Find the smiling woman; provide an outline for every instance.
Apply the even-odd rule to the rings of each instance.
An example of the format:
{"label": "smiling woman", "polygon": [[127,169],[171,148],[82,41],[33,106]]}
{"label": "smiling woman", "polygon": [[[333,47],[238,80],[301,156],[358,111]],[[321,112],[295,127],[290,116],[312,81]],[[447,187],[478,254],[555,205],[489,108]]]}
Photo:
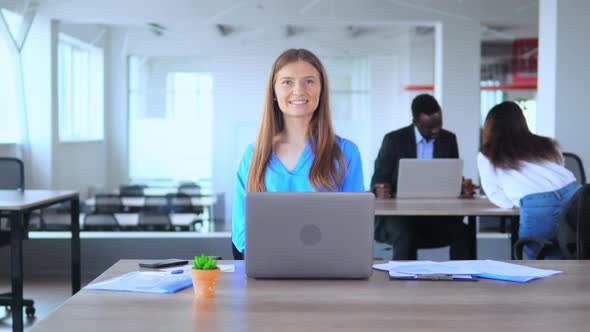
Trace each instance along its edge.
{"label": "smiling woman", "polygon": [[267,83],[263,115],[255,144],[249,146],[244,153],[238,170],[232,222],[232,240],[235,247],[235,257],[239,259],[245,248],[245,213],[244,200],[246,192],[314,192],[318,191],[355,192],[364,191],[362,164],[358,148],[353,142],[335,135],[331,120],[328,80],[325,69],[318,58],[312,53],[303,49],[289,49],[281,54],[274,63]]}

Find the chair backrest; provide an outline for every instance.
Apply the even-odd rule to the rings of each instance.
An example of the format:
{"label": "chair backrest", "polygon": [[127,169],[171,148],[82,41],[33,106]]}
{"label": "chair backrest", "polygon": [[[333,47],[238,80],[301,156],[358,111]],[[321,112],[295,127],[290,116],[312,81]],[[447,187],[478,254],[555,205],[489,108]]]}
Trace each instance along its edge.
{"label": "chair backrest", "polygon": [[20,159],[14,158],[4,157],[0,157],[0,189],[9,190],[24,190],[24,168],[23,163]]}
{"label": "chair backrest", "polygon": [[[22,161],[16,158],[6,157],[0,157],[0,189],[5,190],[16,190],[20,191],[24,190],[24,167]],[[10,244],[10,235],[9,228],[4,229],[4,226],[8,227],[9,221],[2,218],[0,218],[0,227],[2,228],[0,231],[0,246],[5,246]]]}
{"label": "chair backrest", "polygon": [[121,196],[134,197],[140,197],[144,196],[144,189],[147,186],[143,185],[121,185],[119,188],[119,193]]}
{"label": "chair backrest", "polygon": [[582,185],[586,184],[586,178],[584,169],[582,161],[580,157],[573,153],[568,152],[564,152],[563,155],[566,168],[571,171],[574,175],[577,183]]}
{"label": "chair backrest", "polygon": [[99,231],[106,230],[118,230],[119,226],[118,222],[114,215],[109,213],[93,213],[85,216],[83,228],[86,230],[95,230]]}
{"label": "chair backrest", "polygon": [[144,207],[143,205],[142,211],[155,212],[167,213],[169,212],[169,208],[168,203],[166,196],[145,196]]}
{"label": "chair backrest", "polygon": [[160,231],[167,231],[171,229],[172,224],[169,215],[166,213],[158,213],[146,211],[142,211],[139,216],[138,227],[143,230],[154,231],[162,230]]}
{"label": "chair backrest", "polygon": [[121,196],[117,194],[101,193],[95,195],[95,213],[116,213],[123,212],[124,208],[122,203]]}
{"label": "chair backrest", "polygon": [[183,183],[178,186],[178,193],[195,194],[199,193],[201,188],[201,186],[196,183],[192,182],[185,182],[187,183]]}
{"label": "chair backrest", "polygon": [[577,191],[568,203],[564,211],[558,224],[557,239],[558,244],[564,259],[590,259],[590,183]]}
{"label": "chair backrest", "polygon": [[169,211],[177,213],[188,213],[193,212],[193,208],[191,198],[189,195],[181,193],[175,193],[177,194],[171,193],[166,195],[167,204],[169,209]]}

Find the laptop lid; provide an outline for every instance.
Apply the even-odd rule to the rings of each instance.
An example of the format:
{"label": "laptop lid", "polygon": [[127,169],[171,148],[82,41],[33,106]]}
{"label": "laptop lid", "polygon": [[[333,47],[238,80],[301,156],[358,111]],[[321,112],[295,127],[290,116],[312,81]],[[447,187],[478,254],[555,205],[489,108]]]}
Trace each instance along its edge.
{"label": "laptop lid", "polygon": [[397,186],[397,198],[450,198],[459,197],[461,190],[463,167],[463,160],[459,159],[400,159]]}
{"label": "laptop lid", "polygon": [[303,193],[251,192],[245,196],[246,212],[246,241],[245,262],[246,276],[256,278],[368,278],[372,272],[373,250],[374,214],[375,199],[373,193],[323,193],[307,192]]}

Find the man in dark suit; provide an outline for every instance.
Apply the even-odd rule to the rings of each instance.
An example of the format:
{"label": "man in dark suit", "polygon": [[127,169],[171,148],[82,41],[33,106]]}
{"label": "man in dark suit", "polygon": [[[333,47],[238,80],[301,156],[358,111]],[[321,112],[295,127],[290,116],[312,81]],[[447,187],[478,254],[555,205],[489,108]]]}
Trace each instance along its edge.
{"label": "man in dark suit", "polygon": [[[456,137],[453,133],[442,129],[442,111],[436,99],[430,95],[423,94],[416,97],[412,103],[413,124],[409,126],[389,133],[384,137],[376,162],[371,185],[377,197],[382,199],[394,197],[397,191],[397,184],[399,160],[405,158],[431,159],[436,158],[459,158],[458,147]],[[417,248],[432,248],[450,245],[450,259],[468,259],[468,243],[466,235],[466,227],[462,221],[463,217],[377,217],[376,222],[375,237],[377,241],[391,244],[393,248],[393,260],[417,260]]]}

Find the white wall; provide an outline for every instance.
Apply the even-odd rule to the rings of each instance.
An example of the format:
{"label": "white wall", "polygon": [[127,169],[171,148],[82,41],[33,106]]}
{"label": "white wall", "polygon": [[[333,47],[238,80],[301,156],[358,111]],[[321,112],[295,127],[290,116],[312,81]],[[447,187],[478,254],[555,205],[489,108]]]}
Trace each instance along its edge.
{"label": "white wall", "polygon": [[590,10],[590,2],[582,0],[559,1],[555,0],[541,0],[540,5],[539,76],[539,122],[544,124],[544,134],[551,135],[553,122],[555,137],[560,143],[563,151],[574,152],[581,157],[588,173],[590,168],[590,147],[584,134],[590,122],[590,109],[588,105],[587,94],[590,89],[590,68],[587,64],[590,51],[590,44],[582,32],[590,30],[590,22],[586,17]]}
{"label": "white wall", "polygon": [[478,174],[476,158],[479,149],[480,101],[481,25],[477,22],[449,19],[436,25],[435,32],[435,94],[443,110],[444,116],[444,127],[454,132],[457,136],[460,156],[464,161],[464,169],[463,173],[467,178],[478,179]]}
{"label": "white wall", "polygon": [[51,38],[51,21],[45,17],[37,15],[34,20],[28,35],[27,40],[22,51],[22,62],[25,91],[25,96],[28,118],[30,149],[30,155],[25,160],[25,184],[27,188],[52,188],[53,180],[52,176],[53,166],[52,125],[52,96],[51,92],[52,82],[52,72],[51,63],[52,59]]}
{"label": "white wall", "polygon": [[128,97],[127,91],[128,87],[127,62],[126,47],[128,40],[126,33],[120,29],[115,28],[111,30],[110,39],[110,46],[105,54],[107,61],[105,80],[106,80],[105,125],[105,141],[107,145],[108,156],[106,172],[107,172],[107,180],[106,189],[112,189],[117,188],[119,184],[126,183],[129,179],[127,170],[128,160],[127,152],[128,138],[127,134],[128,122],[128,115],[127,111]]}

